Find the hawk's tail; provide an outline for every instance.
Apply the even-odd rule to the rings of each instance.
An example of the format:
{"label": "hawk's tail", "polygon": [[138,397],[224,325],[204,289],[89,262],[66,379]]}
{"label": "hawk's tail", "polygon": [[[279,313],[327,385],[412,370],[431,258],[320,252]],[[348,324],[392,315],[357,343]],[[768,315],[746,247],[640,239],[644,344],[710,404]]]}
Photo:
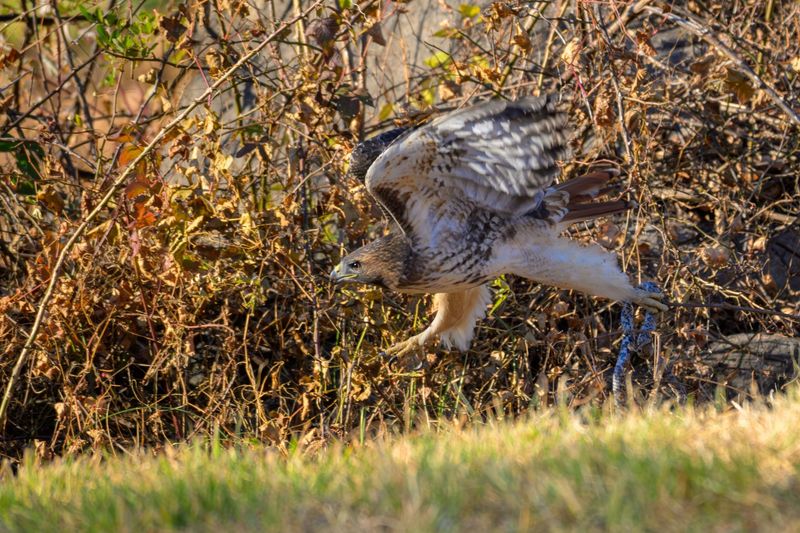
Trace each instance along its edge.
{"label": "hawk's tail", "polygon": [[568,194],[568,199],[564,207],[566,212],[560,222],[566,222],[573,223],[610,215],[627,210],[636,206],[636,202],[622,199],[610,201],[592,202],[593,199],[608,193],[613,189],[605,187],[610,179],[619,175],[619,171],[613,168],[595,169],[582,176],[567,181],[554,187],[554,191],[564,192]]}

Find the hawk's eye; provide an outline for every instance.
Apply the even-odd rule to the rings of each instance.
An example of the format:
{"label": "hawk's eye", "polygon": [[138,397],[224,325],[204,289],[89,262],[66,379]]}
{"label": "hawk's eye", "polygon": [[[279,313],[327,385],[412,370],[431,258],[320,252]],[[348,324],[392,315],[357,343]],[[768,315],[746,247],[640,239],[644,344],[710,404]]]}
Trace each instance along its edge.
{"label": "hawk's eye", "polygon": [[353,261],[348,264],[348,268],[349,268],[352,270],[359,270],[361,267],[361,263],[358,261]]}

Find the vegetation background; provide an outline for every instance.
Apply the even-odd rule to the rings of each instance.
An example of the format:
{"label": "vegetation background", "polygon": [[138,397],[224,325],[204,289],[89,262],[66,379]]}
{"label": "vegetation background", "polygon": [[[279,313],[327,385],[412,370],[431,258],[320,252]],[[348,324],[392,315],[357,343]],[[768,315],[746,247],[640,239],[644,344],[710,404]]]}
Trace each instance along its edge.
{"label": "vegetation background", "polygon": [[714,402],[719,409],[783,388],[797,373],[800,275],[800,160],[800,3],[787,1],[608,2],[572,0],[475,4],[454,2],[205,0],[180,4],[147,0],[92,2],[19,0],[0,6],[0,382],[4,395],[0,455],[15,462],[32,445],[42,459],[94,449],[118,450],[212,437],[223,444],[262,441],[282,451],[316,449],[333,439],[362,441],[375,434],[516,416],[553,403],[571,409],[605,402],[620,335],[619,306],[509,277],[495,282],[492,308],[468,354],[436,349],[405,361],[387,361],[378,352],[425,324],[428,300],[370,289],[333,289],[326,276],[342,253],[383,232],[387,224],[361,184],[346,177],[348,154],[356,142],[391,126],[414,124],[476,100],[558,92],[571,117],[575,158],[563,167],[567,178],[601,161],[621,167],[618,191],[636,198],[639,206],[628,215],[575,227],[572,236],[613,249],[633,277],[657,280],[676,306],[661,319],[653,346],[633,360],[628,402]]}

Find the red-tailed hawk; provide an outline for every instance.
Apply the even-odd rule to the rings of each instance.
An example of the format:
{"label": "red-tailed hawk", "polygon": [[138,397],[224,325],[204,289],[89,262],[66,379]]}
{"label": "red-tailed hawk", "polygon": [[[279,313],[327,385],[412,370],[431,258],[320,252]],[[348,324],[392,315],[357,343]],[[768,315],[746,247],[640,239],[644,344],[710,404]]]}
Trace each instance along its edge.
{"label": "red-tailed hawk", "polygon": [[557,287],[577,290],[591,295],[638,304],[651,309],[665,310],[661,295],[634,288],[619,267],[615,256],[595,245],[586,246],[560,236],[570,224],[622,211],[629,205],[624,201],[591,202],[614,172],[599,171],[554,185],[559,169],[557,162],[567,156],[566,115],[557,111],[553,98],[526,98],[514,102],[491,101],[449,113],[423,126],[409,131],[393,131],[359,145],[351,157],[351,173],[366,173],[366,187],[398,226],[390,235],[377,239],[343,258],[330,274],[333,281],[367,283],[406,293],[434,293],[435,318],[423,332],[389,348],[386,354],[401,354],[438,336],[445,345],[467,350],[473,337],[476,321],[483,318],[491,297],[487,283],[503,274],[512,274]]}

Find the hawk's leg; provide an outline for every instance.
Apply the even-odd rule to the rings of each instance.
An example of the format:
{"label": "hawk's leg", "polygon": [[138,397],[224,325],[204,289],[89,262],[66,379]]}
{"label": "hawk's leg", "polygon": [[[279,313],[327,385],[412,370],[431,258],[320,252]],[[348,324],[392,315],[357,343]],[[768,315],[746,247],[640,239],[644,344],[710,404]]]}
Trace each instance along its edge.
{"label": "hawk's leg", "polygon": [[385,351],[386,355],[402,356],[417,348],[423,347],[432,339],[438,336],[448,348],[453,346],[465,352],[468,348],[474,335],[476,321],[485,316],[486,307],[491,301],[491,292],[486,285],[472,288],[457,292],[435,294],[433,298],[433,304],[437,314],[429,326],[423,332],[408,339],[395,344]]}
{"label": "hawk's leg", "polygon": [[565,238],[553,238],[537,242],[533,241],[531,248],[525,249],[518,257],[512,270],[513,273],[541,283],[563,288],[576,290],[592,296],[602,297],[617,301],[632,303],[653,311],[664,311],[668,307],[662,302],[664,295],[659,292],[651,292],[632,286],[628,278],[619,267],[615,256],[596,245],[585,246]]}

